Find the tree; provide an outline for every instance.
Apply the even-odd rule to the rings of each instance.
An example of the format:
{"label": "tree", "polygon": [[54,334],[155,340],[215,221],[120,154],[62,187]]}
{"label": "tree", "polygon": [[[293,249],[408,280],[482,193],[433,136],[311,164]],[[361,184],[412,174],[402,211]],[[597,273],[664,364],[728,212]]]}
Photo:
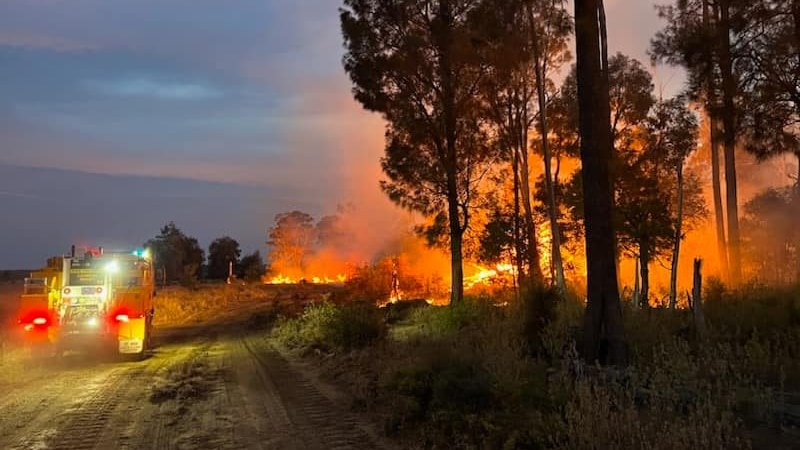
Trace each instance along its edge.
{"label": "tree", "polygon": [[496,47],[486,54],[489,61],[489,75],[483,78],[482,95],[486,103],[500,157],[510,165],[513,196],[513,213],[511,217],[514,259],[517,267],[517,284],[529,283],[533,285],[542,284],[543,280],[537,242],[536,226],[533,215],[529,175],[530,170],[529,133],[533,123],[535,111],[533,101],[535,90],[528,21],[523,2],[503,0],[483,2],[483,8],[478,16],[483,18],[481,25],[481,35],[497,43]]}
{"label": "tree", "polygon": [[234,270],[238,270],[239,258],[241,255],[241,250],[238,242],[232,238],[226,236],[215,239],[209,246],[208,257],[208,278],[213,279],[227,279],[229,272],[229,264],[233,263]]}
{"label": "tree", "polygon": [[259,251],[257,250],[250,254],[246,255],[241,258],[238,266],[237,277],[249,281],[257,281],[265,274],[265,266]]}
{"label": "tree", "polygon": [[781,154],[793,154],[799,159],[795,181],[800,187],[800,84],[798,77],[800,70],[800,0],[782,1],[770,0],[756,3],[749,11],[748,21],[762,24],[757,33],[752,33],[745,47],[747,68],[750,75],[746,90],[747,106],[742,120],[747,150],[762,160]]}
{"label": "tree", "polygon": [[[638,142],[640,129],[647,119],[648,113],[654,102],[652,78],[639,61],[617,52],[608,62],[606,76],[609,87],[609,101],[612,145],[619,152],[612,152],[609,162],[613,189],[617,198],[620,194],[614,182],[621,175],[625,175],[625,161],[619,156],[634,155],[641,146]],[[561,151],[571,156],[579,142],[578,128],[577,70],[574,66],[564,81],[554,109],[554,130],[560,137],[556,144]],[[581,173],[575,173],[562,192],[566,196],[562,199],[574,221],[583,222],[584,216],[582,190]],[[618,253],[614,260],[618,268],[620,247],[615,247]],[[619,227],[619,215],[615,214],[614,219]]]}
{"label": "tree", "polygon": [[641,278],[641,289],[638,296],[640,306],[647,307],[649,303],[649,265],[656,257],[669,249],[674,235],[672,218],[670,212],[670,189],[662,177],[665,173],[659,170],[658,165],[660,161],[649,152],[628,150],[622,153],[618,167],[620,175],[615,179],[616,207],[615,215],[620,247],[637,259]]}
{"label": "tree", "polygon": [[268,256],[272,270],[279,272],[286,276],[303,276],[307,259],[313,250],[316,239],[316,233],[313,217],[306,213],[296,210],[289,212],[275,215],[275,225],[269,229],[267,244],[270,248]]}
{"label": "tree", "polygon": [[552,161],[553,157],[549,141],[550,131],[548,120],[548,89],[550,72],[559,70],[561,65],[569,59],[569,53],[567,49],[567,41],[571,34],[571,22],[563,1],[544,0],[527,3],[528,24],[530,31],[538,109],[538,117],[540,144],[544,162],[544,186],[547,197],[548,213],[551,235],[551,264],[557,288],[563,293],[566,289],[561,248],[561,234],[558,220],[559,210],[556,202],[555,183],[552,171]]}
{"label": "tree", "polygon": [[[697,207],[702,204],[692,197],[699,197],[697,190],[686,190],[684,171],[687,158],[697,147],[698,122],[695,116],[680,99],[657,102],[646,125],[647,150],[656,158],[661,159],[665,162],[665,175],[674,177],[676,195],[674,213],[670,280],[669,303],[670,308],[674,308],[677,300],[677,275],[681,241],[684,236],[684,216],[687,215],[692,218],[703,215],[706,209]],[[690,202],[685,202],[687,193]],[[689,208],[683,208],[688,203]]]}
{"label": "tree", "polygon": [[501,207],[497,206],[490,211],[489,218],[479,239],[479,247],[478,256],[481,261],[492,263],[498,263],[502,261],[508,260],[508,255],[513,254],[515,247],[513,214],[503,210]]}
{"label": "tree", "polygon": [[157,269],[161,271],[164,281],[168,282],[179,282],[186,284],[194,282],[197,278],[204,259],[204,253],[195,238],[185,235],[173,222],[169,223],[160,229],[160,234],[144,244],[145,247],[151,249]]}
{"label": "tree", "polygon": [[718,256],[723,278],[729,278],[728,257],[720,173],[720,152],[722,132],[720,114],[720,80],[716,62],[717,58],[716,18],[712,16],[711,5],[708,0],[694,0],[658,7],[660,16],[667,21],[665,28],[658,33],[651,43],[650,53],[653,61],[664,61],[672,65],[684,66],[687,70],[689,77],[687,92],[691,100],[699,102],[704,105],[710,132],[711,173]]}
{"label": "tree", "polygon": [[[494,0],[486,1],[481,15],[486,18],[486,34],[502,36],[492,41],[499,43],[490,56],[492,73],[486,80],[484,91],[503,153],[511,164],[514,184],[515,236],[518,272],[521,276],[525,272],[521,249],[525,248],[526,263],[530,273],[530,281],[537,285],[543,277],[539,268],[539,258],[531,188],[529,147],[533,144],[543,157],[545,173],[544,190],[545,216],[549,222],[551,233],[551,280],[563,291],[565,286],[557,208],[555,200],[552,166],[553,155],[550,146],[550,135],[547,113],[553,89],[550,75],[571,57],[566,46],[573,25],[564,7],[564,2],[559,0],[530,0],[522,1]],[[523,210],[521,234],[518,227],[520,202]],[[539,134],[531,143],[529,135],[534,128]]]}
{"label": "tree", "polygon": [[741,266],[738,209],[738,195],[735,159],[736,144],[742,133],[742,88],[750,75],[747,71],[747,55],[743,50],[754,33],[759,34],[760,25],[748,20],[749,10],[759,3],[746,0],[680,0],[673,5],[659,7],[659,15],[668,21],[666,28],[658,33],[652,43],[651,52],[654,59],[685,67],[689,74],[688,92],[695,99],[704,99],[711,126],[712,179],[714,190],[718,243],[724,244],[724,226],[722,222],[722,202],[718,177],[719,165],[717,149],[721,131],[721,138],[724,149],[726,198],[726,212],[728,239],[727,252],[720,251],[720,259],[728,268],[728,277],[734,285],[741,280]]}
{"label": "tree", "polygon": [[495,157],[488,143],[484,112],[478,95],[482,78],[487,74],[485,61],[481,56],[482,39],[476,38],[478,0],[441,0],[422,3],[414,0],[383,1],[377,0],[345,0],[340,16],[346,52],[343,61],[345,70],[353,83],[353,96],[368,110],[382,114],[387,123],[385,155],[381,165],[388,178],[381,186],[392,200],[403,206],[431,216],[446,212],[451,258],[451,305],[460,302],[463,297],[462,243],[464,233],[470,223],[470,213],[483,167]]}
{"label": "tree", "polygon": [[610,122],[607,46],[604,9],[601,0],[575,0],[576,56],[580,146],[586,237],[588,300],[585,314],[582,347],[584,358],[593,363],[601,358],[601,342],[607,340],[607,362],[616,365],[627,365],[627,354],[617,282],[614,231],[611,217],[613,210],[612,188],[609,167],[613,152]]}

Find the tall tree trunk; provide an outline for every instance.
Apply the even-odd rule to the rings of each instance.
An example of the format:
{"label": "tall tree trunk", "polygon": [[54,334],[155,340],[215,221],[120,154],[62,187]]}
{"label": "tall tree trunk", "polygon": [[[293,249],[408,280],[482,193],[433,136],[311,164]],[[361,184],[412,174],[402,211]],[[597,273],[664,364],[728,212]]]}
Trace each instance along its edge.
{"label": "tall tree trunk", "polygon": [[460,222],[459,206],[457,202],[449,198],[448,205],[450,232],[451,268],[451,293],[450,304],[453,305],[462,301],[463,297],[463,270],[462,245],[463,229]]}
{"label": "tall tree trunk", "polygon": [[724,280],[729,280],[730,276],[725,225],[725,217],[722,198],[721,187],[720,146],[720,136],[721,132],[719,119],[713,115],[709,117],[710,123],[710,144],[711,158],[712,180],[712,187],[714,202],[714,210],[718,253],[718,257],[720,264],[721,275]]}
{"label": "tall tree trunk", "polygon": [[[724,214],[722,203],[719,154],[720,140],[720,123],[718,114],[717,95],[717,84],[714,72],[714,52],[707,45],[706,50],[707,67],[705,72],[707,101],[706,106],[709,121],[712,180],[712,186],[718,255],[722,280],[729,280],[727,243],[725,235]],[[711,22],[709,0],[703,0],[702,20],[704,30],[711,41],[716,42],[715,29]]]}
{"label": "tall tree trunk", "polygon": [[451,1],[441,0],[439,4],[438,19],[441,23],[439,68],[442,94],[442,108],[444,117],[445,147],[444,168],[446,172],[448,213],[451,256],[451,293],[450,304],[454,305],[461,302],[463,298],[463,268],[462,247],[463,233],[468,224],[468,217],[465,210],[462,221],[459,200],[459,191],[457,183],[457,123],[454,85],[451,62],[452,40],[451,31],[453,23]]}
{"label": "tall tree trunk", "polygon": [[[612,221],[612,190],[609,167],[613,151],[611,143],[609,89],[607,73],[607,60],[601,57],[601,47],[606,48],[605,42],[600,42],[601,27],[598,21],[603,9],[601,0],[575,0],[575,17],[580,146],[581,153],[586,238],[588,299],[584,319],[582,350],[585,359],[591,362],[600,360],[607,356],[606,362],[615,365],[628,365],[628,353],[625,341],[617,280],[615,238]],[[601,342],[607,340],[608,355],[601,354]]]}
{"label": "tall tree trunk", "polygon": [[669,309],[675,309],[677,301],[677,288],[678,266],[682,236],[683,204],[684,197],[683,190],[683,161],[680,161],[677,168],[677,211],[675,225],[675,231],[672,256],[670,278],[669,305]]}
{"label": "tall tree trunk", "polygon": [[517,269],[516,272],[516,281],[518,286],[522,286],[524,277],[523,248],[520,230],[521,229],[520,218],[521,207],[520,204],[520,192],[519,156],[519,152],[515,145],[511,147],[512,155],[513,187],[514,193],[514,224],[513,235],[515,250],[514,258]]}
{"label": "tall tree trunk", "polygon": [[636,255],[635,262],[635,270],[634,285],[632,302],[635,307],[639,307],[640,303],[640,261],[638,255]]}
{"label": "tall tree trunk", "polygon": [[729,0],[721,0],[719,4],[720,14],[719,41],[720,67],[722,78],[723,107],[721,112],[724,129],[723,139],[724,143],[726,194],[726,207],[728,231],[729,264],[730,282],[734,285],[738,285],[741,281],[741,269],[740,238],[738,216],[738,202],[735,157],[735,152],[737,133],[735,96],[737,88],[733,72],[732,63],[730,36],[731,28],[729,16]]}
{"label": "tall tree trunk", "polygon": [[525,119],[520,127],[520,156],[521,194],[525,217],[524,223],[526,227],[526,236],[528,239],[527,256],[529,280],[532,286],[539,286],[543,284],[543,274],[541,269],[536,228],[533,216],[533,210],[531,200],[529,176],[529,158],[528,145],[527,114],[524,114]]}
{"label": "tall tree trunk", "polygon": [[528,2],[528,12],[531,31],[536,86],[539,112],[539,131],[543,153],[545,176],[545,185],[548,207],[548,213],[551,235],[551,270],[555,276],[554,282],[558,291],[562,294],[566,292],[566,288],[561,248],[560,230],[558,223],[558,210],[556,203],[552,171],[552,157],[549,143],[548,132],[546,94],[545,86],[546,82],[546,68],[545,51],[534,29],[534,19],[531,4]]}
{"label": "tall tree trunk", "polygon": [[641,277],[640,307],[643,309],[649,308],[649,265],[651,254],[649,243],[647,240],[643,240],[640,244],[640,251],[639,253]]}

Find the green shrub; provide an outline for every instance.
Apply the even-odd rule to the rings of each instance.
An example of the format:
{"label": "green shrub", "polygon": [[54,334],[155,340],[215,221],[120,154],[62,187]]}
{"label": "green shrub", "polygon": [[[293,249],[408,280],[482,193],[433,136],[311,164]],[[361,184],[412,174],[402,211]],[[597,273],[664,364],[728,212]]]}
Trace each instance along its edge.
{"label": "green shrub", "polygon": [[383,338],[386,334],[386,326],[380,313],[376,307],[365,304],[358,304],[337,306],[327,301],[321,303],[309,305],[300,317],[292,319],[281,318],[273,330],[273,335],[280,342],[288,347],[295,348],[316,348],[326,350],[347,350],[363,347]]}
{"label": "green shrub", "polygon": [[387,329],[380,311],[374,306],[366,304],[353,304],[339,307],[331,322],[324,332],[325,340],[340,348],[349,349],[365,347],[386,336]]}
{"label": "green shrub", "polygon": [[751,286],[737,291],[732,292],[720,297],[710,296],[705,299],[705,315],[713,327],[721,328],[726,332],[732,332],[738,329],[748,335],[755,329],[762,331],[800,326],[800,287],[788,288],[778,288],[762,286]]}
{"label": "green shrub", "polygon": [[430,305],[425,299],[413,299],[411,300],[402,300],[395,303],[389,303],[383,307],[385,319],[388,324],[394,324],[409,319],[415,310],[430,307]]}
{"label": "green shrub", "polygon": [[455,305],[414,309],[410,317],[412,324],[416,325],[424,334],[439,338],[452,335],[469,326],[487,318],[494,313],[492,304],[484,299],[466,297],[462,302]]}
{"label": "green shrub", "polygon": [[426,351],[421,360],[416,361],[412,366],[401,369],[394,374],[386,387],[393,395],[393,412],[387,423],[387,432],[396,433],[407,427],[423,424],[432,431],[428,436],[433,447],[460,447],[457,442],[479,442],[486,437],[491,416],[490,412],[497,402],[493,378],[474,361],[470,361],[448,349],[438,347]]}

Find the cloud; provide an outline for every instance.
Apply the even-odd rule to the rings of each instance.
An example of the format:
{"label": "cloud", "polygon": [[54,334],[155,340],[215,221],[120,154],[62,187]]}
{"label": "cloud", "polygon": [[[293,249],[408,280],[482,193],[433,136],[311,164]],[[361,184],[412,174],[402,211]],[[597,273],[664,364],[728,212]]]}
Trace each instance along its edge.
{"label": "cloud", "polygon": [[91,80],[86,82],[87,88],[107,95],[129,97],[148,97],[167,100],[205,100],[218,98],[223,96],[222,91],[203,83],[161,81],[147,77],[133,77],[110,81],[103,81]]}

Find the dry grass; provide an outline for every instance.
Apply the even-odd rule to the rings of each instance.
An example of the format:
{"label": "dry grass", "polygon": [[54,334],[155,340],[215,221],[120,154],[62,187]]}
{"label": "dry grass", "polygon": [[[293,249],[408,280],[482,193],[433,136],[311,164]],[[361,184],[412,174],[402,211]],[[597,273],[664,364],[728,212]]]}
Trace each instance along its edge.
{"label": "dry grass", "polygon": [[244,284],[229,285],[219,284],[207,284],[193,288],[179,287],[170,287],[159,290],[154,301],[156,313],[154,319],[155,326],[171,326],[231,320],[235,319],[241,315],[242,310],[250,310],[254,312],[268,308],[279,308],[285,315],[295,315],[301,313],[307,304],[329,300],[335,300],[337,294],[341,289],[334,286],[320,285],[278,285]]}
{"label": "dry grass", "polygon": [[[352,392],[356,406],[383,420],[386,433],[398,438],[406,448],[529,448],[596,449],[796,448],[800,405],[786,405],[782,392],[800,392],[800,290],[756,289],[713,298],[707,307],[710,334],[704,341],[695,337],[689,312],[661,310],[625,310],[625,323],[634,363],[626,370],[612,370],[584,365],[578,357],[574,338],[580,326],[582,306],[565,300],[548,309],[542,300],[534,308],[519,303],[500,309],[478,299],[455,308],[421,309],[391,327],[402,331],[369,347],[321,360],[326,373]],[[529,315],[544,313],[551,318],[548,323],[536,325]]]}

